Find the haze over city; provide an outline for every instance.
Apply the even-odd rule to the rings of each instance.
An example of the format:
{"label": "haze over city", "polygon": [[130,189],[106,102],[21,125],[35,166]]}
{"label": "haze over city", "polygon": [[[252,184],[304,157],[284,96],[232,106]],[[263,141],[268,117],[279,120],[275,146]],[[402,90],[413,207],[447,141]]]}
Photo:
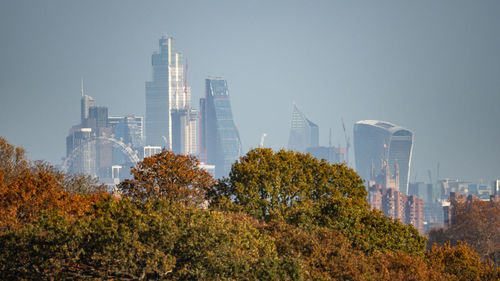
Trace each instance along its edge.
{"label": "haze over city", "polygon": [[[188,60],[187,83],[191,86],[192,106],[198,108],[198,99],[204,95],[205,77],[221,76],[227,79],[233,114],[243,145],[243,152],[258,146],[262,134],[266,132],[265,146],[278,149],[288,144],[293,101],[308,118],[320,127],[320,145],[328,145],[330,127],[333,131],[332,145],[346,146],[341,121],[342,116],[352,139],[353,124],[358,120],[373,119],[389,121],[412,130],[414,134],[411,180],[427,180],[427,169],[434,171],[439,161],[441,177],[491,181],[500,177],[499,121],[500,78],[500,3],[496,1],[422,1],[416,2],[384,1],[357,3],[334,1],[181,1],[46,1],[2,1],[0,5],[0,84],[0,135],[27,149],[32,159],[43,159],[58,165],[65,154],[65,138],[70,127],[80,120],[80,79],[84,78],[86,92],[109,109],[110,115],[145,114],[145,82],[151,80],[151,54],[157,50],[158,39],[165,34],[174,37],[176,47]],[[355,156],[351,148],[350,157],[352,164]]]}

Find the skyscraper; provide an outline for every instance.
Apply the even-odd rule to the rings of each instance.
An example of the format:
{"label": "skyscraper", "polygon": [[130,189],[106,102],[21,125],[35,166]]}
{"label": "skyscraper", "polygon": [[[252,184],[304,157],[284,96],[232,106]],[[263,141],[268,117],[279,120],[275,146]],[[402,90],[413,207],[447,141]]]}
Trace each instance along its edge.
{"label": "skyscraper", "polygon": [[[183,59],[182,54],[174,51],[174,41],[172,37],[163,36],[159,40],[159,52],[152,55],[153,78],[151,82],[146,82],[146,144],[165,147],[170,150],[183,150],[178,148],[173,148],[173,127],[179,124],[172,124],[172,113],[190,109],[190,89],[185,83]],[[179,127],[184,131],[185,127]],[[191,154],[196,152],[188,152]]]}
{"label": "skyscraper", "polygon": [[211,78],[206,80],[206,87],[205,98],[200,99],[200,158],[202,162],[211,165],[215,165],[215,174],[217,178],[227,176],[233,163],[238,160],[241,150],[241,143],[238,130],[234,124],[227,84],[226,80],[222,78]]}
{"label": "skyscraper", "polygon": [[408,195],[408,184],[410,169],[413,144],[413,133],[409,130],[385,121],[369,120],[357,121],[354,126],[354,142],[356,169],[362,178],[368,182],[376,176],[374,173],[382,170],[383,166],[387,164],[391,174],[395,174],[398,169],[399,173],[399,191]]}
{"label": "skyscraper", "polygon": [[319,127],[314,123],[305,117],[305,115],[299,110],[294,103],[293,108],[291,126],[288,144],[288,149],[297,151],[302,152],[306,152],[307,148],[312,147],[319,147]]}

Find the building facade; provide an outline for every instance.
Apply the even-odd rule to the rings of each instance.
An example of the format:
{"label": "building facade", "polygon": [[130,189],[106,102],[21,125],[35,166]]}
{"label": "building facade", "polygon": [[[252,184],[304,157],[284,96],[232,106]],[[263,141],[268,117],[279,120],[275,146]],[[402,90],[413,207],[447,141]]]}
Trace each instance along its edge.
{"label": "building facade", "polygon": [[294,150],[300,152],[305,152],[310,147],[319,147],[319,127],[314,123],[305,117],[305,116],[298,108],[294,103],[293,107],[291,125],[288,144],[287,148],[290,150]]}
{"label": "building facade", "polygon": [[232,113],[227,81],[223,78],[210,78],[205,80],[205,97],[200,100],[200,150],[199,157],[202,162],[209,165],[215,165],[215,176],[218,178],[228,175],[232,164],[239,159],[241,151],[241,142],[238,130],[234,122]]}
{"label": "building facade", "polygon": [[381,169],[383,165],[388,165],[389,170],[394,174],[398,169],[399,179],[398,191],[408,195],[408,189],[413,143],[413,132],[407,129],[385,121],[369,120],[357,121],[354,126],[354,142],[356,169],[359,174],[366,182],[370,181],[374,170],[377,171]]}
{"label": "building facade", "polygon": [[[174,147],[174,138],[181,138],[173,134],[179,134],[179,131],[174,132],[174,128],[183,131],[180,133],[185,134],[184,130],[193,131],[192,127],[182,125],[184,123],[190,124],[189,120],[180,120],[179,118],[189,119],[189,114],[181,114],[190,111],[190,103],[191,89],[186,84],[183,59],[183,54],[174,51],[174,39],[171,37],[164,36],[159,39],[159,52],[153,53],[151,62],[153,70],[152,81],[146,83],[145,89],[146,97],[146,145],[166,147],[168,150],[183,151],[187,154],[195,154],[197,151],[191,151],[192,148],[180,147]],[[181,142],[177,141],[176,144],[181,146]],[[190,137],[196,137],[196,133]]]}
{"label": "building facade", "polygon": [[368,191],[368,200],[371,207],[376,208],[383,212],[386,215],[390,217],[396,218],[403,223],[413,225],[419,232],[423,234],[425,230],[424,227],[424,201],[416,196],[412,195],[408,196],[392,188],[386,188],[379,184],[371,182]]}

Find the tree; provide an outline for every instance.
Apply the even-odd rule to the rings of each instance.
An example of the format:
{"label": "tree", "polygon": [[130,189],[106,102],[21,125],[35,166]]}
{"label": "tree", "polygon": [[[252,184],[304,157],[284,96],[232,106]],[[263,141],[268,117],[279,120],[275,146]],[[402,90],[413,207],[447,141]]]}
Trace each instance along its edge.
{"label": "tree", "polygon": [[461,280],[465,281],[478,280],[500,280],[500,270],[488,264],[482,263],[478,254],[471,249],[468,245],[462,242],[458,242],[457,245],[452,247],[449,242],[441,246],[433,245],[431,249],[426,254],[426,262],[428,266],[443,273],[447,280]]}
{"label": "tree", "polygon": [[37,219],[41,216],[43,212],[52,211],[57,211],[66,216],[75,218],[79,216],[89,209],[92,203],[98,201],[101,197],[108,196],[104,193],[94,193],[83,196],[79,194],[73,194],[64,189],[65,175],[46,162],[40,161],[30,161],[25,157],[23,149],[9,144],[5,139],[0,138],[0,232],[10,228],[14,228],[19,227],[23,224]]}
{"label": "tree", "polygon": [[320,161],[309,154],[304,154],[291,151],[281,150],[275,153],[270,148],[259,148],[250,151],[237,162],[233,164],[229,177],[213,188],[210,194],[213,206],[228,208],[245,212],[259,219],[267,220],[274,218],[291,219],[297,215],[297,211],[307,211],[322,201],[342,198],[347,201],[352,201],[354,205],[364,208],[368,206],[366,200],[366,191],[362,180],[354,171],[343,164],[329,164],[325,160]]}
{"label": "tree", "polygon": [[452,217],[451,224],[447,227],[433,229],[429,235],[430,239],[429,243],[437,243],[441,245],[451,242],[452,245],[456,245],[460,241],[464,241],[475,249],[485,262],[491,257],[497,264],[500,264],[500,200],[482,201],[472,197],[467,200],[459,201],[459,200],[452,202]]}
{"label": "tree", "polygon": [[308,154],[282,150],[275,152],[267,148],[259,148],[250,151],[233,165],[228,178],[221,181],[210,190],[211,207],[234,212],[243,212],[263,221],[281,220],[293,225],[318,225],[338,230],[348,238],[354,247],[370,253],[378,249],[383,249],[422,254],[425,248],[425,238],[419,235],[416,229],[384,216],[376,211],[371,211],[366,199],[367,193],[362,180],[356,172],[344,164],[331,164],[323,160],[319,160]]}
{"label": "tree", "polygon": [[164,149],[161,153],[146,158],[142,161],[138,163],[136,167],[131,170],[133,176],[133,180],[126,180],[119,184],[118,189],[122,191],[124,195],[139,199],[162,197],[172,201],[180,202],[187,205],[200,205],[204,203],[207,190],[214,184],[214,180],[208,172],[199,167],[199,161],[194,156],[178,155]]}
{"label": "tree", "polygon": [[7,185],[11,179],[16,177],[20,173],[28,168],[29,168],[29,162],[25,156],[25,152],[23,148],[14,146],[7,142],[8,141],[0,136],[0,170],[3,174],[3,180]]}
{"label": "tree", "polygon": [[301,265],[293,259],[277,257],[272,237],[258,230],[253,220],[247,216],[229,215],[219,212],[189,207],[161,198],[142,201],[124,197],[120,199],[108,198],[97,203],[86,215],[71,223],[64,217],[49,213],[37,221],[25,224],[23,228],[11,230],[0,237],[0,279],[73,279],[166,280],[301,280]]}

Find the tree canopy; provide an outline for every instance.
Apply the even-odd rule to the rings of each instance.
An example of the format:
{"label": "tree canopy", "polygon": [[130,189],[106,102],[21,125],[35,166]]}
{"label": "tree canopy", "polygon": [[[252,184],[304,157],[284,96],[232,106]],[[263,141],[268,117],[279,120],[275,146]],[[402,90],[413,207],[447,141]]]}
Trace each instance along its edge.
{"label": "tree canopy", "polygon": [[130,171],[133,176],[133,180],[126,180],[120,183],[118,188],[124,195],[139,199],[150,198],[157,198],[161,197],[172,201],[179,202],[188,205],[199,205],[204,203],[206,199],[206,193],[210,186],[214,185],[214,180],[209,173],[199,166],[199,161],[196,157],[177,154],[164,149],[160,153],[146,158],[142,161],[138,163],[136,167]]}
{"label": "tree canopy", "polygon": [[309,154],[283,150],[275,152],[268,148],[259,148],[250,151],[233,165],[228,178],[221,181],[208,192],[213,208],[234,212],[243,212],[263,221],[281,220],[292,225],[318,225],[338,230],[349,239],[356,248],[369,252],[381,249],[423,254],[425,246],[425,240],[414,227],[405,225],[398,221],[387,217],[375,210],[370,210],[366,197],[367,193],[363,181],[355,171],[344,164],[333,164],[314,158]]}
{"label": "tree canopy", "polygon": [[[58,280],[62,279],[97,280],[378,280],[500,280],[500,269],[481,261],[476,253],[465,244],[435,246],[427,252],[422,250],[423,239],[414,229],[368,208],[362,182],[353,170],[341,164],[332,165],[300,153],[262,149],[252,151],[235,164],[229,178],[216,182],[206,173],[198,168],[197,159],[165,151],[140,163],[133,171],[134,179],[121,183],[122,196],[114,197],[102,190],[94,179],[80,175],[65,175],[46,163],[27,160],[21,148],[17,149],[0,138],[0,280]],[[212,200],[210,209],[200,204],[207,198]]]}

